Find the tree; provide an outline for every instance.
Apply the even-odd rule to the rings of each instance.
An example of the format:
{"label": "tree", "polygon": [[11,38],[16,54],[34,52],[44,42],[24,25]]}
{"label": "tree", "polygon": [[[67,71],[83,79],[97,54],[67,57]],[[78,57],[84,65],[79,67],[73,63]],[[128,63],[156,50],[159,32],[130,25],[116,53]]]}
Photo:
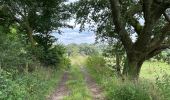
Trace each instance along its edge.
{"label": "tree", "polygon": [[[109,59],[110,64],[113,69],[115,69],[115,71],[117,75],[117,76],[121,76],[121,70],[123,67],[122,68],[123,64],[123,63],[125,56],[125,51],[120,41],[112,38],[109,39],[109,37],[107,41],[108,43],[107,47],[103,50],[103,55],[107,58]],[[113,58],[115,61],[114,60],[115,64],[113,62]]]}
{"label": "tree", "polygon": [[[55,65],[54,62],[59,62],[57,61],[52,61],[55,57],[57,60],[59,56],[55,56],[57,51],[54,51],[56,47],[52,47],[54,43],[57,40],[51,33],[55,31],[57,33],[61,33],[60,28],[67,27],[71,28],[72,27],[65,23],[70,18],[70,14],[67,9],[68,6],[65,4],[66,0],[0,0],[1,4],[0,9],[3,7],[2,12],[8,12],[6,13],[2,13],[3,15],[1,19],[0,20],[3,20],[5,24],[6,23],[7,23],[9,19],[10,26],[12,21],[16,26],[17,26],[22,34],[25,38],[24,40],[28,43],[32,56],[38,58],[44,65],[48,65],[50,63],[46,62],[51,60],[50,66],[51,64]],[[55,54],[54,55],[54,56],[51,55]],[[1,11],[0,14],[1,15]]]}
{"label": "tree", "polygon": [[12,19],[18,23],[21,29],[21,30],[25,31],[25,32],[27,35],[32,47],[36,46],[36,42],[33,36],[34,35],[38,33],[39,34],[49,35],[52,31],[59,31],[59,28],[64,27],[70,27],[65,22],[70,16],[69,12],[64,8],[67,8],[67,6],[63,3],[67,0],[8,0],[3,0],[5,1],[1,1],[8,11],[11,18]]}
{"label": "tree", "polygon": [[[168,0],[106,0],[82,0],[73,4],[73,8],[75,8],[73,12],[76,13],[76,22],[80,24],[81,24],[81,29],[87,22],[91,24],[91,26],[96,26],[96,32],[99,38],[104,36],[109,37],[113,37],[117,36],[116,38],[120,40],[122,43],[125,49],[127,58],[124,67],[123,71],[123,75],[128,77],[130,79],[138,79],[140,71],[142,65],[145,60],[149,59],[158,54],[162,51],[168,48],[170,48],[170,41],[169,43],[170,37],[169,38],[170,32],[170,18],[169,13],[170,1]],[[144,24],[141,24],[143,20]]]}

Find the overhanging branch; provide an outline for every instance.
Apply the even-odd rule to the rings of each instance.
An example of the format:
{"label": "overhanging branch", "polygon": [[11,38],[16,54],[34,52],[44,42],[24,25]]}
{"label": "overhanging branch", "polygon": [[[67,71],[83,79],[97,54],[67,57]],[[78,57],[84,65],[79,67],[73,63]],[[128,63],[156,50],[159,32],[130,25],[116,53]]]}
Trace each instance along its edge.
{"label": "overhanging branch", "polygon": [[152,39],[151,43],[150,48],[154,48],[156,46],[161,44],[164,40],[168,33],[170,33],[170,23],[168,23],[161,29],[160,36],[159,34]]}
{"label": "overhanging branch", "polygon": [[155,49],[153,50],[147,55],[146,60],[147,60],[153,57],[154,56],[155,56],[160,53],[164,50],[169,48],[170,50],[170,44],[163,44],[161,45]]}
{"label": "overhanging branch", "polygon": [[116,31],[120,38],[123,44],[126,49],[127,50],[131,49],[131,48],[133,44],[133,43],[128,33],[125,29],[125,25],[122,21],[122,18],[120,10],[121,9],[120,6],[119,0],[110,0],[112,15],[113,23],[114,23]]}
{"label": "overhanging branch", "polygon": [[165,18],[169,23],[170,21],[170,17],[164,12],[163,14]]}

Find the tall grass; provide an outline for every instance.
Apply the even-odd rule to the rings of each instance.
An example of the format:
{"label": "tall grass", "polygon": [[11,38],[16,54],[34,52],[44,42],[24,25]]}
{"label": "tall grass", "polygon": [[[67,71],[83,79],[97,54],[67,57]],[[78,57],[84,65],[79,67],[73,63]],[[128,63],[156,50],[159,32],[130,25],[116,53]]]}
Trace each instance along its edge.
{"label": "tall grass", "polygon": [[0,99],[3,100],[45,100],[52,91],[55,88],[58,81],[62,72],[63,71],[59,71],[53,70],[49,68],[38,67],[36,70],[30,73],[26,72],[21,74],[22,73],[17,74],[16,73],[14,77],[11,73],[4,71],[1,68],[0,75]]}
{"label": "tall grass", "polygon": [[[108,100],[165,100],[169,100],[165,98],[169,98],[167,97],[170,96],[168,93],[165,93],[170,90],[168,88],[170,87],[169,84],[170,82],[163,80],[157,80],[157,84],[153,81],[148,80],[144,79],[141,79],[137,82],[123,81],[117,77],[115,75],[113,71],[109,70],[105,64],[105,61],[103,61],[104,59],[100,56],[92,56],[87,59],[86,66],[87,66],[89,71],[94,78],[95,79],[97,80],[98,84],[102,86],[105,92],[105,94]],[[156,78],[155,75],[154,77]],[[160,79],[159,77],[158,79]],[[167,94],[168,96],[166,96]]]}
{"label": "tall grass", "polygon": [[80,66],[84,65],[86,60],[88,56],[84,56],[78,55],[79,56],[74,56],[70,57],[71,61],[71,63],[74,67],[74,65],[79,66]]}
{"label": "tall grass", "polygon": [[170,65],[168,63],[162,62],[150,62],[148,61],[144,63],[141,69],[140,76],[142,78],[148,79],[150,80],[154,80],[157,78],[154,76],[163,76],[165,73],[170,75]]}

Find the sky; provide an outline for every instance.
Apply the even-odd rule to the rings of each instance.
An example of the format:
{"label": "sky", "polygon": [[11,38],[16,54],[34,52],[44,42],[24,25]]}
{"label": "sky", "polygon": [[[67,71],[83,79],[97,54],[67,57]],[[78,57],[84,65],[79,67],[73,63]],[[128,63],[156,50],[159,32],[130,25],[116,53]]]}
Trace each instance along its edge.
{"label": "sky", "polygon": [[72,43],[80,44],[81,43],[89,43],[90,44],[95,42],[95,34],[92,32],[87,31],[81,32],[79,32],[79,28],[77,27],[73,29],[63,28],[62,30],[62,34],[61,35],[57,33],[53,33],[53,34],[57,39],[58,37],[58,42],[63,44],[67,44],[65,45]]}
{"label": "sky", "polygon": [[[81,43],[88,43],[90,44],[95,42],[95,35],[94,33],[87,30],[82,32],[79,32],[79,25],[75,26],[74,19],[68,22],[70,26],[71,25],[76,27],[73,29],[65,28],[61,29],[62,33],[60,36],[59,34],[54,32],[53,34],[57,39],[58,37],[58,42],[63,44],[67,44],[65,45],[72,43],[80,44]],[[69,0],[69,2],[74,2],[79,0]]]}
{"label": "sky", "polygon": [[[80,44],[81,43],[88,43],[90,44],[95,42],[95,36],[94,32],[93,32],[86,30],[82,32],[79,32],[79,27],[80,25],[75,26],[74,19],[68,22],[70,26],[71,25],[76,27],[73,29],[65,28],[61,29],[62,33],[60,36],[59,34],[54,32],[53,34],[57,39],[58,37],[58,41],[56,41],[63,44],[67,44],[65,45],[72,43]],[[79,0],[69,0],[69,2],[74,2]],[[85,27],[89,27],[87,26],[89,25],[85,26]]]}

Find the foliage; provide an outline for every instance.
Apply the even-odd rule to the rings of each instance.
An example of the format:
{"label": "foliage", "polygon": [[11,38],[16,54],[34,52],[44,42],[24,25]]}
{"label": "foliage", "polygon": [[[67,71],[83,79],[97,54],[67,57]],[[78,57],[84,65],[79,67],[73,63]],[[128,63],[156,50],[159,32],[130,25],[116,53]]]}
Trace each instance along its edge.
{"label": "foliage", "polygon": [[[1,58],[0,56],[1,60],[0,58],[0,64],[2,68],[7,70],[8,69],[12,69],[10,70],[14,69],[17,70],[15,69],[22,71],[25,67],[27,63],[30,65],[32,65],[36,63],[29,52],[30,51],[26,48],[29,46],[24,45],[27,43],[21,39],[23,39],[21,34],[18,34],[18,31],[16,26],[14,25],[9,28],[9,31],[6,32],[2,31],[0,35],[1,36],[0,41],[1,41],[0,43],[1,45],[0,50]],[[35,63],[32,62],[34,61]],[[2,28],[4,28],[3,26]]]}
{"label": "foliage", "polygon": [[[86,59],[86,61],[85,66],[89,69],[91,73],[100,74],[101,76],[101,77],[106,76],[111,77],[109,76],[114,76],[115,74],[113,70],[111,69],[109,68],[111,67],[107,67],[106,64],[105,60],[102,56],[98,55],[94,56],[91,56]],[[100,77],[96,77],[95,79],[98,81],[99,79],[100,81]]]}
{"label": "foliage", "polygon": [[155,59],[159,61],[163,61],[169,63],[170,63],[170,50],[168,49],[166,50],[154,57],[154,59]]}
{"label": "foliage", "polygon": [[11,99],[19,99],[21,100],[25,98],[24,96],[27,94],[27,90],[26,92],[24,85],[23,84],[21,85],[16,82],[12,80],[12,76],[11,73],[4,71],[1,69],[0,70],[0,85],[1,83],[0,88],[0,99],[4,100]]}
{"label": "foliage", "polygon": [[37,71],[35,71],[31,73],[23,73],[21,76],[20,74],[13,76],[12,74],[1,69],[0,74],[0,84],[1,82],[0,89],[0,99],[5,100],[15,99],[16,100],[22,100],[26,99],[33,100],[46,100],[44,99],[48,97],[47,96],[52,90],[55,86],[59,79],[61,72],[57,71],[52,71],[52,69],[42,68],[38,68]]}
{"label": "foliage", "polygon": [[[60,28],[67,27],[72,28],[65,21],[70,18],[70,14],[66,8],[69,7],[65,4],[66,0],[40,0],[36,1],[32,0],[29,1],[25,0],[11,0],[10,2],[5,0],[5,1],[0,0],[1,3],[0,8],[0,13],[2,16],[2,18],[0,18],[3,22],[1,23],[3,27],[3,29],[11,29],[9,28],[14,26],[17,31],[15,35],[12,36],[19,35],[22,37],[19,37],[19,41],[23,41],[26,43],[24,43],[22,48],[25,50],[22,50],[26,52],[28,51],[28,56],[40,61],[43,64],[47,66],[55,65],[60,62],[60,56],[64,55],[62,54],[58,54],[62,51],[57,51],[58,48],[53,46],[57,39],[51,34],[52,32],[61,33]],[[26,45],[29,50],[26,50],[25,49]],[[59,48],[62,46],[58,46]]]}
{"label": "foliage", "polygon": [[94,56],[89,56],[87,59],[87,63],[86,61],[87,66],[96,68],[98,70],[102,69],[101,70],[104,68],[105,68],[105,61],[103,57],[98,55],[92,55]]}
{"label": "foliage", "polygon": [[76,23],[80,24],[81,31],[85,29],[85,26],[88,22],[89,26],[89,30],[90,29],[95,31],[97,35],[97,39],[105,41],[106,40],[111,39],[111,40],[115,39],[121,42],[121,44],[125,50],[126,54],[126,64],[124,64],[123,73],[124,75],[129,77],[129,79],[138,79],[141,67],[142,67],[143,62],[162,52],[164,50],[168,48],[170,48],[169,41],[170,40],[169,33],[169,26],[170,28],[169,19],[169,10],[170,4],[169,2],[159,1],[155,1],[133,0],[107,0],[109,1],[101,0],[80,0],[71,4],[73,12],[76,16]]}
{"label": "foliage", "polygon": [[96,45],[84,43],[80,43],[82,44],[69,44],[66,46],[67,50],[68,56],[72,56],[83,55],[81,56],[95,55],[99,53],[98,47],[97,49]]}
{"label": "foliage", "polygon": [[65,49],[63,45],[57,44],[58,45],[54,45],[49,48],[46,50],[43,49],[45,48],[40,46],[38,47],[37,47],[35,51],[36,53],[36,55],[42,64],[46,67],[50,66],[54,67],[58,65],[64,58],[65,60],[65,54],[64,56],[65,52]]}

